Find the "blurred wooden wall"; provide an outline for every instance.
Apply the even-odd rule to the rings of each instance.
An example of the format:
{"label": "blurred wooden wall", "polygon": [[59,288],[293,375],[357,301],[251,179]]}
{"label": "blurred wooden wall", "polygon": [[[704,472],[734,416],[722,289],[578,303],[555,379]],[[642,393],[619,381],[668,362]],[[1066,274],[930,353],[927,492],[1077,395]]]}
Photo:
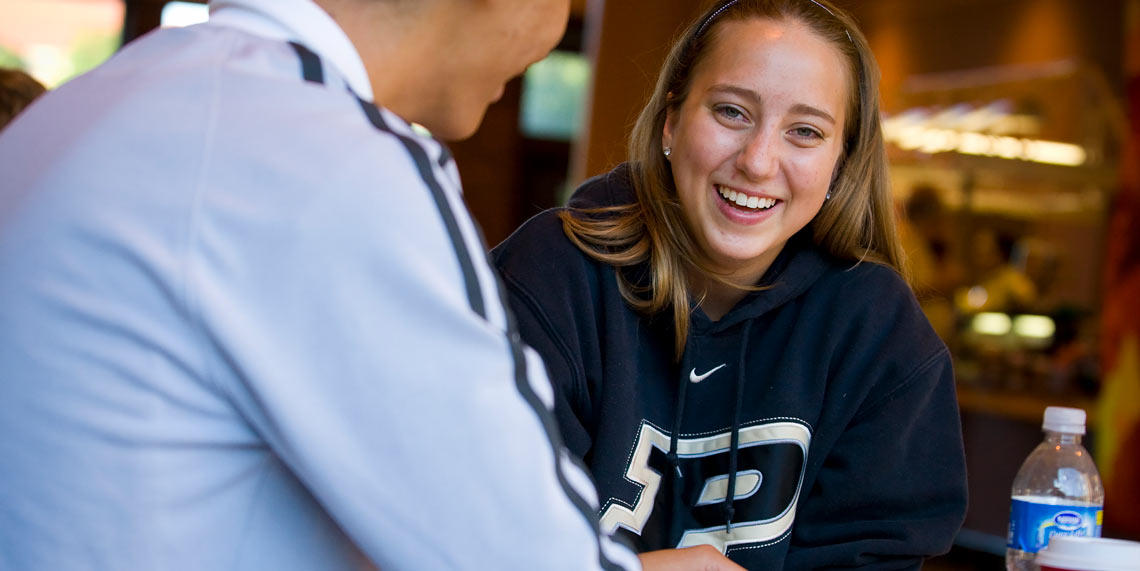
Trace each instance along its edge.
{"label": "blurred wooden wall", "polygon": [[[870,41],[881,68],[884,111],[898,112],[905,80],[910,76],[994,66],[1038,63],[1072,59],[1097,66],[1119,89],[1122,75],[1123,0],[926,0],[836,0],[836,4],[852,12]],[[574,151],[572,179],[581,180],[624,160],[627,135],[634,119],[651,92],[659,67],[674,36],[707,5],[707,1],[677,0],[589,0],[585,20],[586,51],[595,64],[586,135]]]}

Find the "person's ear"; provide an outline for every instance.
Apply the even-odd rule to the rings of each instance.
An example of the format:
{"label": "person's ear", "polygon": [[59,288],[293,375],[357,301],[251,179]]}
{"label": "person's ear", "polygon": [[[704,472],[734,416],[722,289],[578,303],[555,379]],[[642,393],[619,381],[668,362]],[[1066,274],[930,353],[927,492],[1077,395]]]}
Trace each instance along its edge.
{"label": "person's ear", "polygon": [[662,144],[664,148],[671,148],[673,140],[676,118],[676,114],[675,107],[671,105],[665,109],[666,117],[663,125],[662,140]]}

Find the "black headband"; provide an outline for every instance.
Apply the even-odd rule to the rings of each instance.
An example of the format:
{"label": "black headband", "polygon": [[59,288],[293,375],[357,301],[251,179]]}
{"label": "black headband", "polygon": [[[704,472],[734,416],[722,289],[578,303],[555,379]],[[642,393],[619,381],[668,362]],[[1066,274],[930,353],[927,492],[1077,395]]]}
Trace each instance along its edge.
{"label": "black headband", "polygon": [[[694,39],[700,37],[711,22],[717,18],[722,13],[736,4],[740,0],[729,0],[712,13],[701,23],[696,32]],[[815,0],[807,0],[825,11],[834,18],[838,19],[832,11]],[[849,40],[854,43],[849,32],[845,28],[845,32]]]}

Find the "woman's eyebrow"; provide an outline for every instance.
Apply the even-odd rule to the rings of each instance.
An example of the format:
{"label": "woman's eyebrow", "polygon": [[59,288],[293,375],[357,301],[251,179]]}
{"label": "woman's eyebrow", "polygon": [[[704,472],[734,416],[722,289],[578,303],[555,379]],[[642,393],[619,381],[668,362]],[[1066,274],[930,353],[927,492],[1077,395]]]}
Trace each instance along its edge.
{"label": "woman's eyebrow", "polygon": [[[745,99],[749,99],[761,104],[763,98],[759,93],[750,89],[730,84],[715,84],[709,88],[709,92],[716,93],[729,93]],[[816,116],[834,125],[837,122],[831,114],[817,107],[802,103],[794,104],[791,110],[794,113]]]}

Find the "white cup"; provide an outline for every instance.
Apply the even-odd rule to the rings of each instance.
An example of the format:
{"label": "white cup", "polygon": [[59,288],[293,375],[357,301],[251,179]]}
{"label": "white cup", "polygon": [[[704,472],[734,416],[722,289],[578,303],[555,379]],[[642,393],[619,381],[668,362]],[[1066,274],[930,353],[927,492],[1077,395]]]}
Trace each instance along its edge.
{"label": "white cup", "polygon": [[1052,536],[1046,547],[1037,553],[1035,561],[1042,571],[1140,571],[1140,542],[1116,539],[1076,536]]}

